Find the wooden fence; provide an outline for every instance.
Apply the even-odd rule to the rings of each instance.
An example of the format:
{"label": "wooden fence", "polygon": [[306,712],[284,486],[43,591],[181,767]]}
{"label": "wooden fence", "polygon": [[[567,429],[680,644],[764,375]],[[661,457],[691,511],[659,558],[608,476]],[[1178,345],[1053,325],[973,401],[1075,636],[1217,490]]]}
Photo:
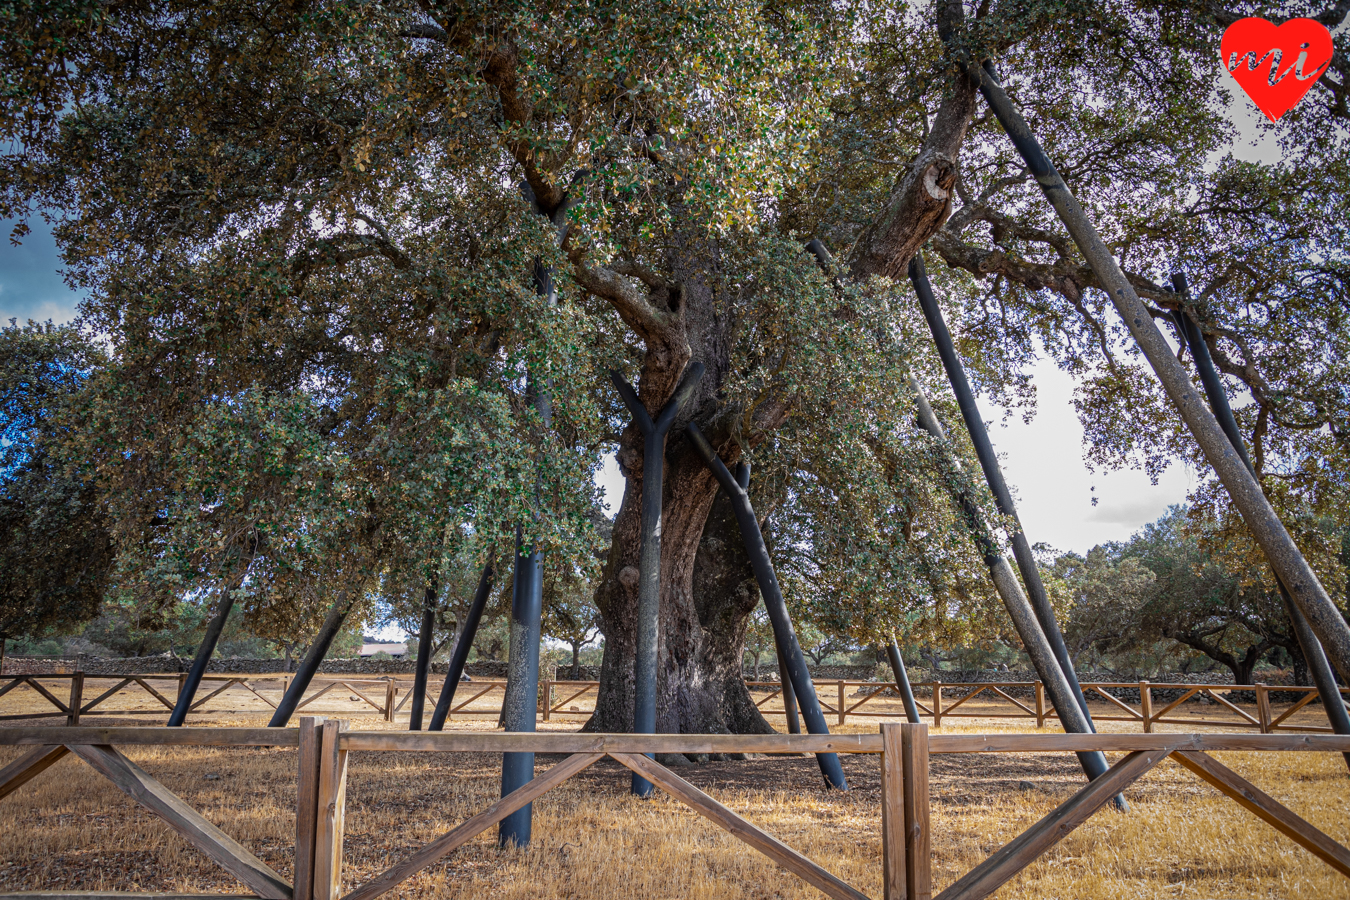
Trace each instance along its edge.
{"label": "wooden fence", "polygon": [[[1094,711],[1094,720],[1137,723],[1149,734],[1156,724],[1256,729],[1263,734],[1286,732],[1331,733],[1327,725],[1292,722],[1293,716],[1319,697],[1315,687],[1252,685],[1159,684],[1140,682],[1083,683],[1088,699],[1107,705],[1107,712]],[[77,674],[0,676],[0,699],[21,686],[36,692],[51,705],[51,711],[0,714],[0,721],[65,717],[68,725],[78,725],[82,716],[112,715],[117,716],[164,715],[172,709],[185,675],[159,674],[100,676]],[[979,718],[1025,719],[1041,727],[1058,718],[1047,702],[1042,682],[963,683],[924,682],[915,685],[916,692],[928,702],[918,702],[920,712],[939,728],[948,719]],[[844,726],[850,717],[903,718],[896,706],[899,691],[892,683],[836,680],[814,682],[823,710]],[[387,676],[366,679],[320,675],[299,705],[301,709],[333,691],[344,690],[390,722],[411,699],[411,676]],[[232,690],[245,691],[274,709],[289,683],[290,675],[207,675],[190,713],[207,712],[206,704]],[[544,722],[556,715],[590,715],[594,705],[576,706],[583,697],[593,702],[599,681],[542,681],[538,711]],[[504,698],[506,682],[502,680],[461,682],[450,714],[497,716],[501,706],[471,708],[471,704],[496,693]],[[782,694],[779,682],[747,682],[757,705],[765,714],[783,714],[768,704]],[[109,699],[132,691],[154,700],[153,708],[126,710],[94,709]],[[1193,711],[1197,702],[1207,702],[1221,717],[1179,716],[1185,704]],[[115,682],[92,699],[84,700],[86,679]],[[1251,693],[1256,708],[1250,712],[1228,698],[1235,692]],[[997,704],[996,711],[973,707],[976,700]],[[1127,702],[1115,694],[1137,691],[1138,701]],[[874,701],[891,699],[892,709],[878,710]],[[427,708],[434,706],[438,690],[428,690]],[[262,690],[261,682],[280,684],[280,689]],[[1163,692],[1172,699],[1155,702],[1155,692]],[[1009,691],[1028,695],[1023,701]]]}
{"label": "wooden fence", "polygon": [[[840,900],[867,900],[865,895],[644,754],[663,753],[855,753],[880,755],[883,900],[928,900],[932,897],[929,762],[931,754],[1123,751],[1127,754],[1102,775],[940,893],[936,900],[978,900],[991,894],[1153,767],[1170,758],[1283,833],[1343,875],[1350,877],[1350,850],[1208,755],[1214,750],[1350,752],[1350,736],[1181,734],[1013,735],[928,735],[927,725],[885,724],[874,735],[631,735],[559,733],[506,734],[502,733],[353,732],[343,720],[303,717],[297,729],[47,727],[0,728],[0,745],[31,746],[27,753],[0,770],[0,799],[72,752],[265,900],[375,900],[514,812],[606,756],[637,773],[828,896]],[[523,752],[567,754],[561,762],[441,836],[412,851],[386,871],[343,894],[342,860],[348,754],[367,751],[442,752]],[[297,747],[299,751],[294,886],[166,788],[117,749],[133,745]],[[35,892],[5,895],[10,898],[76,898],[76,893]]]}
{"label": "wooden fence", "polygon": [[[1109,713],[1092,712],[1094,720],[1137,723],[1149,734],[1156,724],[1253,728],[1264,734],[1283,732],[1331,733],[1329,725],[1295,724],[1289,719],[1319,697],[1317,688],[1306,686],[1180,684],[1140,682],[1097,682],[1080,684],[1088,700],[1106,703]],[[915,701],[922,715],[931,718],[935,727],[941,727],[944,719],[977,718],[1033,719],[1038,728],[1059,717],[1047,702],[1043,682],[947,683],[937,681],[914,684],[916,694],[927,694],[929,703]],[[898,688],[890,683],[851,681],[826,681],[814,683],[824,712],[834,714],[839,725],[845,724],[849,716],[896,718],[895,711],[861,711],[866,703],[887,696],[898,700]],[[1176,713],[1184,704],[1194,701],[1212,703],[1224,718],[1181,717]],[[769,690],[768,695],[755,701],[760,708],[782,692],[778,682],[746,682],[752,689]],[[1252,693],[1256,707],[1254,715],[1227,698],[1235,692]],[[1004,711],[975,710],[966,704],[979,698],[1000,704]],[[1111,691],[1138,691],[1137,707],[1113,695]],[[1278,711],[1272,695],[1302,695]],[[1180,694],[1164,704],[1155,704],[1155,691]],[[1030,692],[1029,703],[1010,695],[1009,689]],[[1342,702],[1350,688],[1341,688]]]}

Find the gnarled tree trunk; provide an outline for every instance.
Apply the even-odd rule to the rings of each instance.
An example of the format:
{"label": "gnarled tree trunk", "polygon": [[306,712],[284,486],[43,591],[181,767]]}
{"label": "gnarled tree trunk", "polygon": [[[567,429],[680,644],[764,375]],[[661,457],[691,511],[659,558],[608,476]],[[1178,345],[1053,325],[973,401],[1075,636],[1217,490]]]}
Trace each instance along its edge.
{"label": "gnarled tree trunk", "polygon": [[[749,616],[760,600],[728,499],[720,494],[710,473],[682,435],[672,435],[668,447],[663,509],[661,625],[658,649],[657,731],[661,733],[773,733],[756,707],[743,681],[741,665]],[[604,620],[605,646],[596,711],[587,730],[627,732],[632,729],[641,473],[625,466],[627,487],[614,527],[614,538],[595,601]]]}

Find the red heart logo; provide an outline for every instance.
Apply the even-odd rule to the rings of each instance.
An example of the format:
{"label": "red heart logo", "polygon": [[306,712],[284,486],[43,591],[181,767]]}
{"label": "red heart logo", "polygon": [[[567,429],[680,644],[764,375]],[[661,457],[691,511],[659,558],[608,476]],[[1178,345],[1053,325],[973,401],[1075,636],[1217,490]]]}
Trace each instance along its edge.
{"label": "red heart logo", "polygon": [[1315,20],[1304,18],[1291,19],[1278,27],[1266,20],[1252,17],[1236,21],[1225,30],[1221,42],[1221,57],[1225,67],[1261,111],[1273,122],[1299,102],[1329,65],[1333,54],[1332,38],[1328,29]]}

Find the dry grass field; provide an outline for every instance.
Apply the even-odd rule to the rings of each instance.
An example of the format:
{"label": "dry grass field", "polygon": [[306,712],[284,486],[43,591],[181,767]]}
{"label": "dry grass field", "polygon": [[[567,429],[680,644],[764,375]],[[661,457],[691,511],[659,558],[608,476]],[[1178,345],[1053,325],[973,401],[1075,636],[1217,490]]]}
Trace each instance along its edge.
{"label": "dry grass field", "polygon": [[[667,796],[643,803],[628,796],[629,772],[606,760],[535,803],[534,842],[524,851],[501,852],[495,845],[495,828],[400,888],[400,895],[423,898],[807,898],[821,895]],[[1350,882],[1173,763],[1164,762],[1128,791],[1132,813],[1101,812],[995,895],[1004,898],[1350,898]],[[0,803],[0,891],[43,889],[201,892],[246,890],[76,758],[68,757]],[[843,757],[852,788],[847,795],[824,790],[811,758],[777,757],[682,767],[681,775],[870,895],[880,895],[880,777],[877,757]],[[344,884],[349,889],[496,799],[500,761],[485,754],[353,753],[350,762]],[[1082,781],[1072,756],[989,755],[933,756],[932,793],[935,888],[946,886],[1071,794]],[[128,755],[283,875],[291,876],[297,754],[281,749],[127,748]],[[1225,754],[1220,759],[1343,843],[1350,843],[1350,775],[1336,754]],[[991,720],[972,720],[941,732],[1018,730]],[[262,725],[261,716],[213,715],[214,725]],[[365,715],[353,718],[354,729],[397,728]],[[452,722],[457,729],[490,728],[490,719]],[[876,723],[850,721],[845,732],[872,731]],[[99,725],[147,723],[108,716]],[[570,731],[577,722],[554,722],[541,727]],[[12,748],[0,748],[0,765],[18,755]],[[541,756],[540,770],[556,760]]]}

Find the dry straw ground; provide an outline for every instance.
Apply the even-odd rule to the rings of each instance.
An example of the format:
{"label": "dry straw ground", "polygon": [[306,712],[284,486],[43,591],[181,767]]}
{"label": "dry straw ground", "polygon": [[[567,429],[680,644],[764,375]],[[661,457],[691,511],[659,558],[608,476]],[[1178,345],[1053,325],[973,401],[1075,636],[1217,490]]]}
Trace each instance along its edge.
{"label": "dry straw ground", "polygon": [[[628,772],[605,762],[535,802],[535,839],[526,851],[500,852],[492,831],[402,886],[401,897],[440,898],[813,898],[820,895],[674,800],[636,801],[627,795]],[[1132,813],[1101,812],[997,894],[996,898],[1349,898],[1350,882],[1176,765],[1166,761],[1129,791]],[[0,892],[30,889],[243,892],[243,888],[77,759],[68,757],[0,803]],[[879,759],[860,755],[843,759],[853,790],[844,795],[823,789],[811,758],[766,758],[689,766],[680,774],[870,895],[880,894]],[[496,799],[500,758],[471,754],[353,753],[349,775],[345,886],[349,889]],[[944,887],[1063,800],[1082,782],[1072,756],[955,755],[932,758],[934,886]],[[129,756],[288,878],[291,871],[296,752],[276,749],[128,748]],[[1350,843],[1350,777],[1338,755],[1224,753],[1220,759],[1343,843]],[[993,720],[975,720],[942,732],[1006,730]],[[259,716],[212,716],[219,725],[260,725]],[[372,716],[358,716],[353,728],[391,728]],[[847,731],[871,731],[876,724],[850,721]],[[455,728],[489,728],[481,721],[452,723]],[[17,755],[12,748],[0,748],[0,765]],[[98,725],[146,723],[106,717]],[[568,730],[578,723],[556,722],[544,727]],[[540,757],[541,770],[556,759]]]}

